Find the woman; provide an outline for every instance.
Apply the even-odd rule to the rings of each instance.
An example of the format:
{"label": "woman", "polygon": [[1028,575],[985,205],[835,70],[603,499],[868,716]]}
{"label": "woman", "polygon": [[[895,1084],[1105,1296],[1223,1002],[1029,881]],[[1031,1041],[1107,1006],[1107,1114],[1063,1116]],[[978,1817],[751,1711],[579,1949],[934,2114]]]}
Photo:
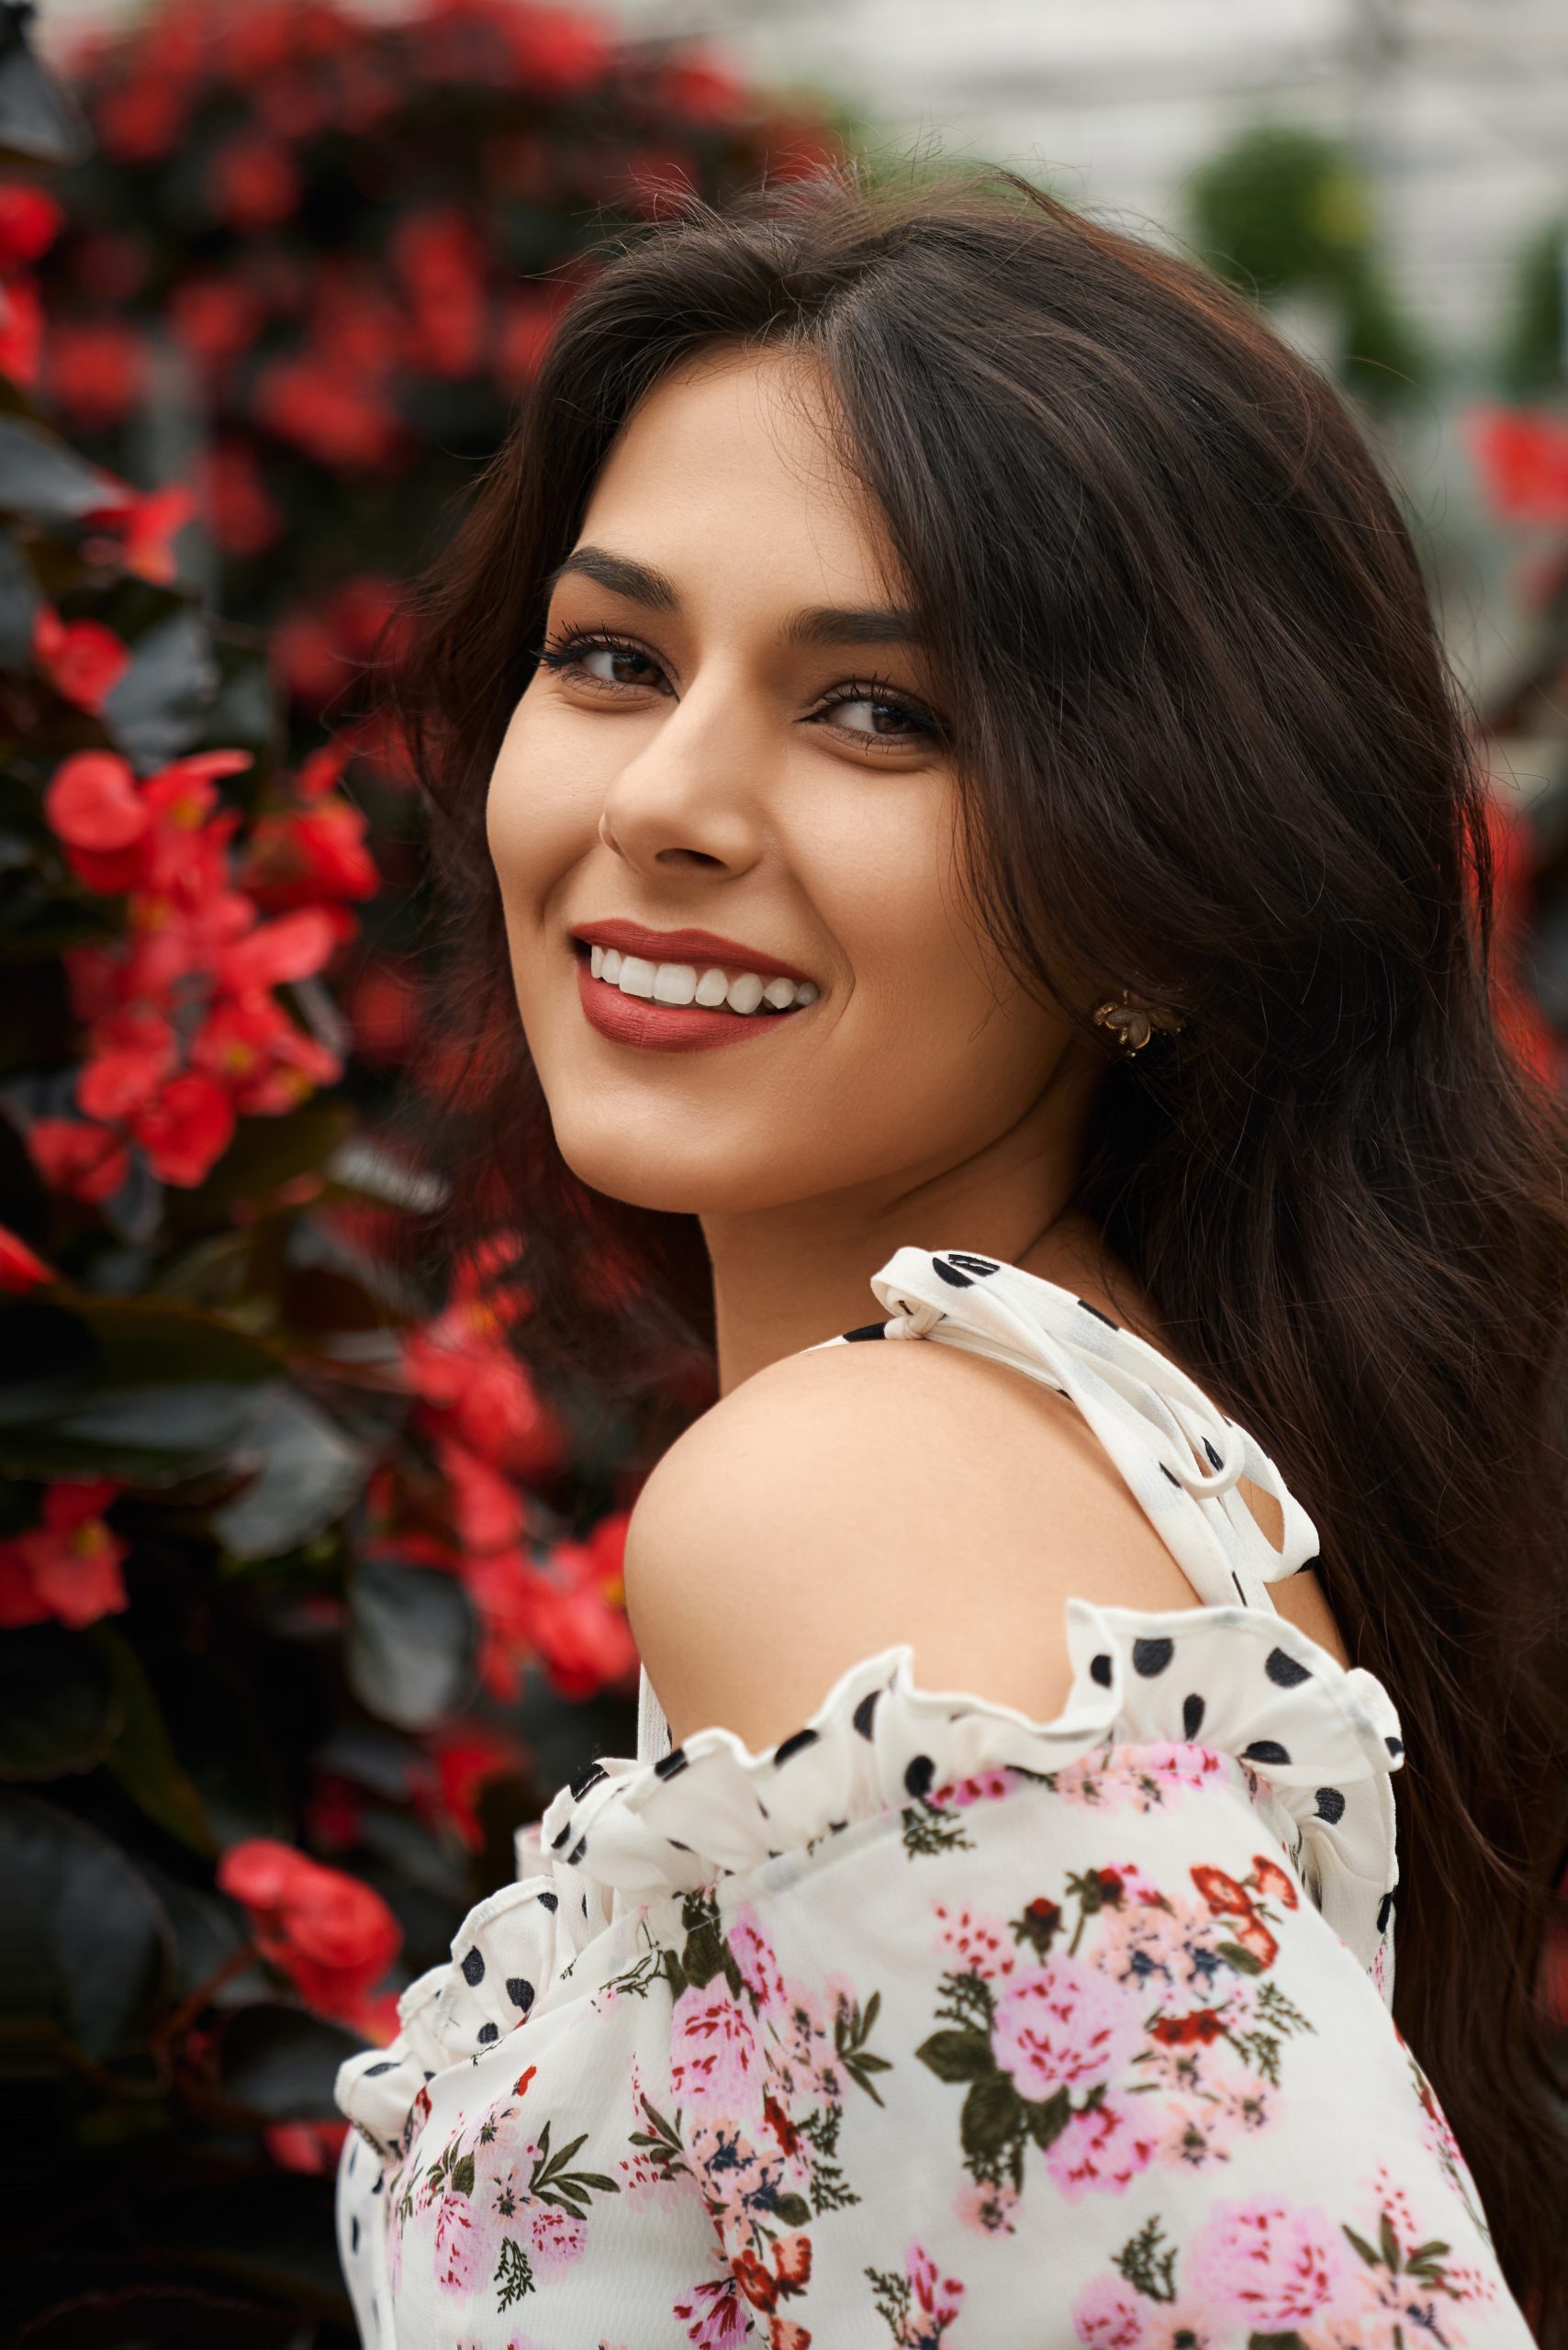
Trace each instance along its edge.
{"label": "woman", "polygon": [[996,173],[890,196],[835,177],[686,215],[632,241],[568,308],[526,411],[430,593],[408,690],[475,976],[473,1035],[492,1035],[505,954],[521,1017],[466,1081],[487,1129],[482,1206],[522,1234],[531,1337],[628,1393],[676,1338],[706,1351],[718,1391],[642,1487],[627,1542],[626,1601],[645,1666],[639,1758],[590,1763],[520,1838],[520,1870],[405,1998],[400,2039],[346,2065],[341,2241],[365,2341],[424,2345],[945,2344],[948,2350],[1518,2344],[1562,2340],[1563,2161],[1531,1998],[1560,1805],[1561,1388],[1568,1247],[1563,1117],[1499,1040],[1488,991],[1486,814],[1404,526],[1330,387],[1207,277]]}

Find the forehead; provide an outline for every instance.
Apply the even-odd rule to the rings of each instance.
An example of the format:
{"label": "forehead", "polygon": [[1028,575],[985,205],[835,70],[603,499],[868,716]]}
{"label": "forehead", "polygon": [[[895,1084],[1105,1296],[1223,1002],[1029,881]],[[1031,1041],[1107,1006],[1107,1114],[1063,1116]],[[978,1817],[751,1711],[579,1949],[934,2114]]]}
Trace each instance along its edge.
{"label": "forehead", "polygon": [[786,353],[712,353],[662,380],[641,402],[620,431],[595,483],[578,535],[655,565],[690,587],[696,574],[720,562],[777,589],[781,599],[851,592],[866,597],[898,585],[898,571],[879,513],[834,446],[836,412],[820,368],[807,357]]}

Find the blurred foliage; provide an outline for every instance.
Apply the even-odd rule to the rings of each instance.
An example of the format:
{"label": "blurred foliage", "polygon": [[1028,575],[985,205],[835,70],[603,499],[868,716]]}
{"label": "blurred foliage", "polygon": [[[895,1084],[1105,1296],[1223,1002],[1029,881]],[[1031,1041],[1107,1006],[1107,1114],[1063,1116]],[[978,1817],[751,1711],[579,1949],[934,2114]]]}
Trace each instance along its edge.
{"label": "blurred foliage", "polygon": [[1561,215],[1542,225],[1521,247],[1514,265],[1509,313],[1502,346],[1500,373],[1504,390],[1514,399],[1526,400],[1562,392],[1568,387],[1568,215]]}
{"label": "blurred foliage", "polygon": [[[764,167],[762,118],[725,81],[680,50],[627,55],[589,18],[460,4],[380,27],[321,7],[158,11],[89,63],[83,95],[100,149],[25,48],[25,9],[0,6],[0,1760],[7,1878],[24,1927],[8,2050],[24,2126],[13,2141],[6,2315],[28,2345],[334,2344],[349,2340],[330,2219],[334,2067],[350,2048],[390,2036],[398,1988],[435,1962],[473,1901],[513,1874],[511,1836],[591,1754],[633,1744],[636,1664],[619,1576],[625,1517],[651,1431],[527,1369],[527,1300],[508,1235],[437,1278],[440,1187],[402,1144],[390,1093],[409,1061],[409,982],[401,966],[367,987],[362,926],[401,936],[420,826],[364,728],[330,740],[323,710],[368,649],[398,570],[496,441],[541,349],[594,207],[641,207],[666,160],[716,190]],[[692,1407],[672,1382],[655,1449]]]}
{"label": "blurred foliage", "polygon": [[1422,339],[1393,292],[1379,259],[1368,187],[1344,144],[1308,128],[1279,124],[1250,128],[1193,175],[1187,196],[1193,231],[1203,254],[1221,276],[1260,301],[1303,293],[1329,302],[1339,320],[1338,367],[1349,387],[1373,407],[1394,407],[1423,385],[1432,364]]}

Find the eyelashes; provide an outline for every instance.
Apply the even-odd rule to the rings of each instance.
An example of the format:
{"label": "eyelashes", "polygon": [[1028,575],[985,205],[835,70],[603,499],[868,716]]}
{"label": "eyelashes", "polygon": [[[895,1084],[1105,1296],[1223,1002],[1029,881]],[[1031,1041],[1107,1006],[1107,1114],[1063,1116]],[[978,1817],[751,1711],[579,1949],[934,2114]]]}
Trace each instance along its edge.
{"label": "eyelashes", "polygon": [[[838,723],[834,730],[860,745],[905,749],[923,740],[935,745],[946,740],[946,731],[935,715],[904,695],[889,691],[889,681],[873,677],[850,677],[837,685],[810,715],[816,720],[834,710],[859,702],[892,714],[902,722],[894,734],[878,734]],[[583,670],[585,655],[594,650],[604,650],[658,670],[660,665],[641,644],[610,632],[573,627],[559,632],[533,649],[536,660],[557,675]],[[585,682],[601,691],[635,690],[647,680],[615,680],[588,677]]]}

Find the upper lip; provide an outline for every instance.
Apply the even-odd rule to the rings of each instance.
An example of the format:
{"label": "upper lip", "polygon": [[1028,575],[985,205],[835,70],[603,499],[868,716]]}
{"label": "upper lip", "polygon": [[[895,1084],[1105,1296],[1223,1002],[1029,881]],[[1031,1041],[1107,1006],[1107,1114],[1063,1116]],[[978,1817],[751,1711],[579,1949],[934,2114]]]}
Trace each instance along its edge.
{"label": "upper lip", "polygon": [[574,924],[571,936],[585,943],[611,948],[658,963],[680,962],[725,967],[731,970],[787,977],[798,982],[811,981],[812,975],[788,960],[697,927],[658,932],[634,921],[618,918]]}

